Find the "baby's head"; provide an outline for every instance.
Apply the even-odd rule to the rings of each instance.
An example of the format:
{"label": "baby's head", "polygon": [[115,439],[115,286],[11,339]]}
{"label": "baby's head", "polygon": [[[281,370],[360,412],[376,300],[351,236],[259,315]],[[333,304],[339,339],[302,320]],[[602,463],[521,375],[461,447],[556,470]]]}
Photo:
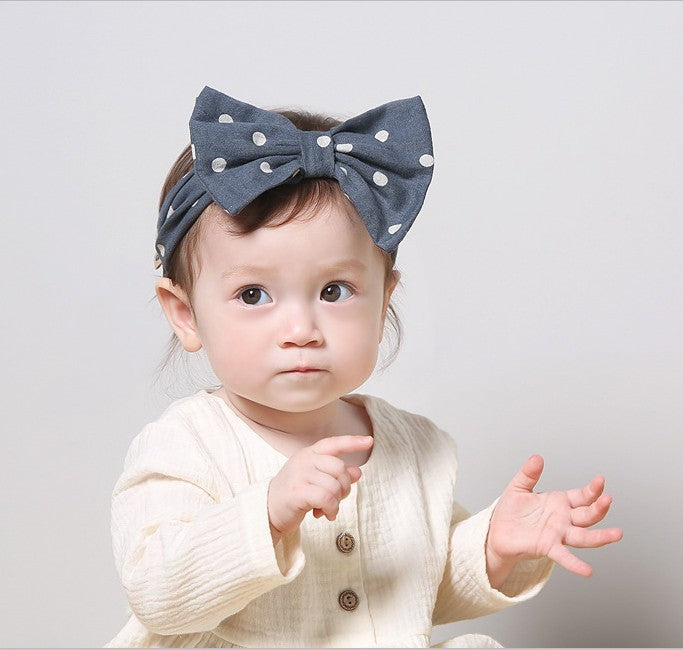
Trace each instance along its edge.
{"label": "baby's head", "polygon": [[[166,362],[180,346],[190,353],[203,348],[216,375],[227,390],[264,405],[286,411],[311,410],[358,388],[373,372],[386,325],[393,327],[400,345],[400,324],[389,299],[401,275],[394,267],[397,252],[387,253],[375,244],[354,205],[333,178],[305,178],[297,183],[277,186],[260,195],[234,216],[215,203],[209,205],[180,241],[170,259],[165,261],[165,276],[157,280],[156,293],[173,331]],[[340,123],[332,118],[303,112],[276,110],[303,131],[325,131]],[[189,146],[175,163],[162,190],[160,208],[173,185],[193,167]],[[318,369],[310,372],[288,372],[300,367]],[[387,360],[394,360],[398,347]]]}

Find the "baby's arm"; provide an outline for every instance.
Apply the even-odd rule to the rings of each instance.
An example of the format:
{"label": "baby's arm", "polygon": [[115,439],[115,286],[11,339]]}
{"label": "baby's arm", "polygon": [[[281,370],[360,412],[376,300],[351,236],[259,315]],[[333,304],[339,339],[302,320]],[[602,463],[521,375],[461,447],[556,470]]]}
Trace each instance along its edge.
{"label": "baby's arm", "polygon": [[[444,624],[491,614],[515,604],[523,602],[535,596],[549,580],[554,564],[549,558],[525,559],[518,561],[503,583],[496,588],[491,585],[487,571],[486,554],[486,543],[491,518],[499,498],[490,505],[473,516],[455,500],[452,505],[446,561],[433,610],[432,621],[434,625]],[[457,445],[452,436],[434,426],[430,433],[430,439],[442,442],[438,446],[440,459],[453,471],[453,489],[455,489],[458,461]]]}
{"label": "baby's arm", "polygon": [[519,561],[501,586],[497,589],[491,586],[487,573],[485,547],[491,517],[498,500],[497,498],[490,506],[473,515],[458,503],[454,501],[446,563],[432,615],[433,626],[488,615],[529,599],[536,595],[549,579],[554,563],[546,558]]}
{"label": "baby's arm", "polygon": [[229,498],[220,499],[209,463],[190,431],[177,426],[152,423],[143,430],[130,447],[123,474],[113,490],[111,531],[115,561],[127,599],[135,615],[148,630],[161,634],[180,634],[214,629],[225,618],[241,610],[251,601],[264,593],[296,578],[305,564],[298,530],[286,536],[274,547],[269,525],[267,503],[269,479],[257,482]]}

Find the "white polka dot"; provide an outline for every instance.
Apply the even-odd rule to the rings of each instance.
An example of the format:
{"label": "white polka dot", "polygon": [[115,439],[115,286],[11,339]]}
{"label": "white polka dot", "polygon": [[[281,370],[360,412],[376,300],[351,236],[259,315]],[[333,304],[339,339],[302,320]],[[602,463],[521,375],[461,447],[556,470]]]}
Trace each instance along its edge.
{"label": "white polka dot", "polygon": [[158,250],[160,255],[163,257],[165,253],[165,248],[162,244],[158,244],[157,246],[157,250]]}
{"label": "white polka dot", "polygon": [[298,169],[292,173],[290,177],[291,178],[295,177],[296,176],[300,173],[301,170]]}
{"label": "white polka dot", "polygon": [[192,205],[191,207],[193,207],[197,204],[199,199],[197,199]]}
{"label": "white polka dot", "polygon": [[344,192],[345,193],[343,193],[345,197],[349,200],[351,200],[348,194]]}
{"label": "white polka dot", "polygon": [[217,158],[212,161],[212,168],[214,172],[221,172],[226,168],[227,164],[225,159],[221,158]]}
{"label": "white polka dot", "polygon": [[264,134],[258,131],[253,133],[252,138],[253,142],[258,146],[262,146],[266,142],[266,138]]}
{"label": "white polka dot", "polygon": [[387,176],[380,172],[378,171],[373,174],[373,180],[377,186],[383,186],[387,184],[388,180]]}
{"label": "white polka dot", "polygon": [[219,116],[218,121],[220,123],[232,123],[233,119],[229,114],[225,113]]}
{"label": "white polka dot", "polygon": [[265,161],[260,164],[260,169],[265,173],[272,173],[272,170],[269,163]]}
{"label": "white polka dot", "polygon": [[345,143],[343,144],[337,144],[336,147],[335,147],[337,151],[344,152],[348,152],[352,151],[353,147],[353,145],[349,143]]}
{"label": "white polka dot", "polygon": [[393,225],[388,228],[388,232],[389,234],[393,234],[395,233],[401,228],[402,224],[398,223],[400,224],[395,224]]}
{"label": "white polka dot", "polygon": [[316,141],[319,146],[323,148],[328,146],[331,142],[331,138],[328,136],[322,135],[324,136],[319,136]]}
{"label": "white polka dot", "polygon": [[374,137],[378,140],[382,142],[386,141],[389,135],[389,133],[385,130],[381,130],[376,133]]}
{"label": "white polka dot", "polygon": [[191,152],[193,160],[197,159],[196,158],[196,154],[195,147],[193,143],[191,143]]}
{"label": "white polka dot", "polygon": [[340,166],[341,171],[346,175],[348,176],[348,172],[347,169],[342,166]]}
{"label": "white polka dot", "polygon": [[425,167],[429,167],[433,165],[434,160],[432,156],[428,154],[423,154],[419,159],[420,164]]}
{"label": "white polka dot", "polygon": [[167,212],[166,219],[168,219],[174,211],[174,209],[172,205],[170,207],[169,205],[169,210]]}

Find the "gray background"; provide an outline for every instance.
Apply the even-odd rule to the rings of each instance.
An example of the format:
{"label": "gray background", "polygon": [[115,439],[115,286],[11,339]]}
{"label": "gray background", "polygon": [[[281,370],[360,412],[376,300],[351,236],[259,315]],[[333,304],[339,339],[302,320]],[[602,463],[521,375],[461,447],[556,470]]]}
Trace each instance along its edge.
{"label": "gray background", "polygon": [[603,473],[615,502],[605,525],[624,527],[624,541],[609,548],[576,551],[594,566],[595,576],[586,580],[558,568],[538,598],[489,617],[434,629],[432,644],[466,631],[490,634],[507,646],[681,646],[681,388],[683,369],[681,284],[683,176],[683,6],[679,3],[448,3],[444,2],[16,3],[0,3],[2,169],[3,439],[1,644],[8,646],[102,646],[125,622],[126,604],[110,552],[109,499],[131,439],[172,400],[215,380],[201,356],[154,381],[170,330],[153,294],[156,204],[167,170],[188,141],[187,120],[204,84],[263,107],[296,106],[349,117],[387,101],[421,94],[432,122],[435,156],[434,179],[422,212],[398,253],[404,279],[396,297],[406,334],[398,361],[360,388],[434,420],[459,441],[461,501],[473,511],[490,504],[529,455],[541,452],[547,464],[538,489],[567,489]]}

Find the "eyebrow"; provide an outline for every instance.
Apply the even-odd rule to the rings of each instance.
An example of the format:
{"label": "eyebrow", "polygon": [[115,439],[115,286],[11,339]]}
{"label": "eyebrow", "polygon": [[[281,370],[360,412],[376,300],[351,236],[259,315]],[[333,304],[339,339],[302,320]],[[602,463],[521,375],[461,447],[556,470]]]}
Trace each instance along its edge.
{"label": "eyebrow", "polygon": [[[240,274],[247,275],[266,275],[280,272],[275,267],[267,265],[236,265],[224,271],[221,275],[221,279],[229,279]],[[348,259],[344,260],[338,260],[320,267],[321,272],[338,272],[353,271],[364,272],[368,269],[365,264],[356,259]]]}

